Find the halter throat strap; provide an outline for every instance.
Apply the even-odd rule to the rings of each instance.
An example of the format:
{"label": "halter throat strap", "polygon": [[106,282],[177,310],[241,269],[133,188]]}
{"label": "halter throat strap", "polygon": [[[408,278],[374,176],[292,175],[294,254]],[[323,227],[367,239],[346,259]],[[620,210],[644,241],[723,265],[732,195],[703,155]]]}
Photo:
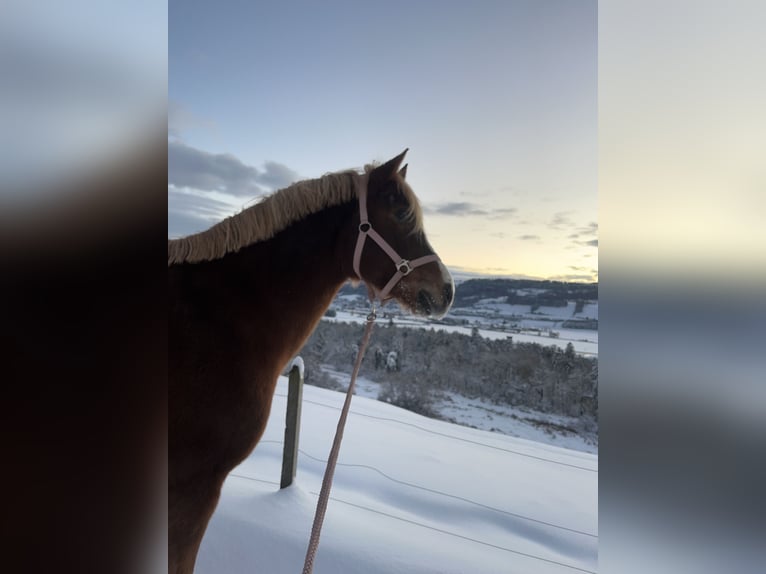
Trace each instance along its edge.
{"label": "halter throat strap", "polygon": [[[367,190],[368,174],[359,177],[357,190],[360,212],[359,232],[355,248],[353,260],[353,269],[358,277],[367,284],[369,297],[372,302],[376,298],[383,304],[393,288],[401,279],[410,273],[416,268],[429,263],[439,261],[439,257],[434,254],[424,256],[411,261],[404,259],[396,251],[373,227],[369,221],[366,204],[367,200]],[[378,291],[376,287],[362,277],[360,269],[361,258],[367,237],[374,241],[387,254],[394,264],[395,268],[394,274],[382,290]]]}

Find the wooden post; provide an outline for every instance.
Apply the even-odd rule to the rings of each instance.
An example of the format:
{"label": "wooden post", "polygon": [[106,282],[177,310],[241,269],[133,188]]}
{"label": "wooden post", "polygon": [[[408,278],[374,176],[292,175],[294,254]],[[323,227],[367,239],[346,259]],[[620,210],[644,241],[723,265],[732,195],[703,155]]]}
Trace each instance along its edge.
{"label": "wooden post", "polygon": [[302,369],[298,364],[294,364],[289,373],[289,382],[283,454],[282,471],[280,489],[291,485],[296,475],[302,398],[303,382],[303,374]]}

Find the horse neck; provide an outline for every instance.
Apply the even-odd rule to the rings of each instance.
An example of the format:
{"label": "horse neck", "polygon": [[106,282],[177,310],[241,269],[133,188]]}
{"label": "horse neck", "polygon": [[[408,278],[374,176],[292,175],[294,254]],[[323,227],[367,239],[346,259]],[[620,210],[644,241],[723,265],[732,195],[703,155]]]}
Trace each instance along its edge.
{"label": "horse neck", "polygon": [[[344,229],[344,222],[348,222],[354,208],[352,204],[344,204],[326,209],[290,226],[267,241],[256,243],[223,259],[221,268],[228,267],[224,272],[224,280],[240,295],[231,299],[230,306],[242,319],[244,325],[255,328],[262,339],[264,333],[274,333],[272,339],[290,343],[287,349],[271,349],[282,354],[287,353],[285,361],[297,351],[311,332],[347,277],[351,262],[352,247],[345,249],[338,246],[347,242],[348,231]],[[273,345],[261,340],[259,344]]]}

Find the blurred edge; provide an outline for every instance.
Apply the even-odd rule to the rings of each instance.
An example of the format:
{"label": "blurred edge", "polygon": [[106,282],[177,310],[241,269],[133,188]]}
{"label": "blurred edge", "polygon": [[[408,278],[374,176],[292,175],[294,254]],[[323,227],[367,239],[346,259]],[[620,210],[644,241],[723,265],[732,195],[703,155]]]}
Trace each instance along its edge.
{"label": "blurred edge", "polygon": [[766,176],[761,134],[766,133],[766,60],[760,23],[764,21],[764,4],[755,2],[626,2],[606,0],[599,3],[599,53],[600,355],[600,573],[673,573],[762,572],[766,556],[766,461],[766,226]]}
{"label": "blurred edge", "polygon": [[166,438],[167,422],[165,271],[167,188],[167,3],[74,1],[65,3],[49,2],[6,3],[0,23],[0,330],[4,412],[1,421],[4,457],[1,484],[7,495],[0,521],[4,570],[18,572],[164,572],[166,568]]}

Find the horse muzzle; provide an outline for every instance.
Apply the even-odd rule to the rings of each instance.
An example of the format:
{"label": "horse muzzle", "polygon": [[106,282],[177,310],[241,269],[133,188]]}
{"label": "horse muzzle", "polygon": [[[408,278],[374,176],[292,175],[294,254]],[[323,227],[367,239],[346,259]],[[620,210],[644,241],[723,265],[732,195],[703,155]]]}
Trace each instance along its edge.
{"label": "horse muzzle", "polygon": [[418,291],[412,306],[412,311],[417,315],[438,319],[446,315],[452,305],[454,298],[454,285],[451,276],[444,266],[439,262],[440,269],[442,272],[443,283],[440,289],[429,286],[422,286]]}

